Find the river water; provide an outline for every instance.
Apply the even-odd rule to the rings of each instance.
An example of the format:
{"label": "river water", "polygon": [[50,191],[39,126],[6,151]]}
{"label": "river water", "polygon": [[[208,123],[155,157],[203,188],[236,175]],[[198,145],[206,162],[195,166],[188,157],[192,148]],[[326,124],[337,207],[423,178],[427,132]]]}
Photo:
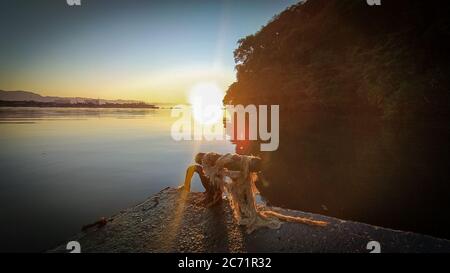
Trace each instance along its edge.
{"label": "river water", "polygon": [[[450,180],[449,129],[447,124],[407,125],[387,125],[373,120],[353,118],[319,118],[303,114],[296,120],[288,118],[280,124],[280,146],[276,152],[259,153],[259,143],[240,143],[236,146],[226,141],[174,141],[169,131],[175,120],[168,109],[83,109],[61,108],[0,108],[0,214],[2,218],[0,229],[0,251],[43,251],[65,241],[72,235],[79,232],[82,226],[136,204],[167,186],[177,186],[182,183],[187,165],[191,164],[196,153],[212,151],[223,153],[236,151],[259,155],[263,158],[263,173],[257,185],[264,200],[273,205],[323,214],[349,220],[353,220],[391,228],[450,238]],[[193,190],[202,190],[197,177],[193,184]]]}
{"label": "river water", "polygon": [[[109,216],[137,203],[168,186],[178,186],[183,182],[186,168],[193,160],[195,153],[202,151],[233,152],[233,147],[231,143],[223,141],[203,142],[197,141],[173,141],[169,130],[175,119],[171,117],[170,110],[128,109],[85,109],[63,108],[0,108],[0,214],[2,218],[0,229],[0,251],[43,251],[62,242],[80,230],[81,226],[95,221],[104,216]],[[202,190],[198,178],[193,182],[194,190]]]}

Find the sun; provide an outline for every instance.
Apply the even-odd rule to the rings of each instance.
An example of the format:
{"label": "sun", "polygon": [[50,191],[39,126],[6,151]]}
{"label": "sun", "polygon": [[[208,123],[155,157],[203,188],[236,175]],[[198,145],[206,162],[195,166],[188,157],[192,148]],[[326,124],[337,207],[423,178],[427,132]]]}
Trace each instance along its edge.
{"label": "sun", "polygon": [[221,121],[223,113],[222,109],[223,105],[222,102],[224,95],[224,91],[214,82],[202,82],[195,85],[190,89],[189,94],[189,102],[192,108],[194,120],[200,124],[209,125],[217,123]]}

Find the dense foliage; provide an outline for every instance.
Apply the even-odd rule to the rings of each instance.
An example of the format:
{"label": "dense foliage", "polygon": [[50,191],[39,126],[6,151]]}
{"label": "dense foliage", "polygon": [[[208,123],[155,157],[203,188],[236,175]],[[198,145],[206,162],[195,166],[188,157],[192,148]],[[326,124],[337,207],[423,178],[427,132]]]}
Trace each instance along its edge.
{"label": "dense foliage", "polygon": [[449,110],[450,34],[450,5],[443,1],[435,0],[431,1],[383,0],[381,6],[370,6],[363,0],[310,0],[290,7],[274,18],[257,33],[240,40],[234,53],[238,80],[230,86],[224,99],[225,104],[280,104],[283,111],[289,110],[341,114],[367,114],[389,119],[415,119],[420,118],[447,119]]}

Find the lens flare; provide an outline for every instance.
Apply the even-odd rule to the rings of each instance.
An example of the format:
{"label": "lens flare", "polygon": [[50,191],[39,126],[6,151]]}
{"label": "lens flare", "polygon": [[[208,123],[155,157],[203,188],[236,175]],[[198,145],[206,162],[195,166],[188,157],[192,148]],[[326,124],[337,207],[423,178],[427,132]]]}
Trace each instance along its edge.
{"label": "lens flare", "polygon": [[210,82],[205,82],[194,85],[191,89],[189,93],[189,101],[192,107],[193,115],[195,121],[200,124],[209,125],[217,123],[222,120],[222,101],[224,96],[224,92],[216,83]]}

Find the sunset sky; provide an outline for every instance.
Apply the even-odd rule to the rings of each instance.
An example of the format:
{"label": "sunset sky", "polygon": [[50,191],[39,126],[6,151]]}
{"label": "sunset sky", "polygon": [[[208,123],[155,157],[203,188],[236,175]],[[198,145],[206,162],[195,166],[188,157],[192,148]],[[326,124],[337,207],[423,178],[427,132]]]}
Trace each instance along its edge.
{"label": "sunset sky", "polygon": [[0,90],[31,90],[42,95],[57,96],[74,96],[111,99],[134,99],[149,102],[168,102],[173,103],[186,102],[186,91],[199,82],[215,82],[225,90],[235,77],[233,54],[237,40],[257,31],[275,15],[297,1],[291,0],[250,0],[244,1],[196,0],[189,1],[83,0],[81,7],[69,7],[64,0],[40,1],[18,0],[0,0]]}

